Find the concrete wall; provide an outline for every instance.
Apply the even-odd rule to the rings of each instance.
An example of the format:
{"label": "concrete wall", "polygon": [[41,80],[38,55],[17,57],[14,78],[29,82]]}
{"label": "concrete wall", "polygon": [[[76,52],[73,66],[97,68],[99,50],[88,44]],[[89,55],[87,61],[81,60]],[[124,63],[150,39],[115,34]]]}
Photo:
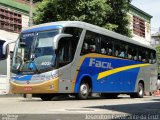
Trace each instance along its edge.
{"label": "concrete wall", "polygon": [[[13,41],[17,40],[17,39],[19,35],[18,33],[10,32],[3,30],[0,29],[0,36],[7,39],[9,41]],[[29,17],[25,15],[22,15],[22,30],[27,28],[28,26],[29,21]],[[10,46],[10,50],[13,51],[14,49],[14,44],[11,44]]]}
{"label": "concrete wall", "polygon": [[133,15],[130,13],[128,13],[130,20],[130,28],[132,31],[133,38],[131,38],[143,44],[150,46],[151,44],[151,35],[150,26],[151,26],[149,22],[147,21],[145,21],[145,38],[139,36],[133,33]]}

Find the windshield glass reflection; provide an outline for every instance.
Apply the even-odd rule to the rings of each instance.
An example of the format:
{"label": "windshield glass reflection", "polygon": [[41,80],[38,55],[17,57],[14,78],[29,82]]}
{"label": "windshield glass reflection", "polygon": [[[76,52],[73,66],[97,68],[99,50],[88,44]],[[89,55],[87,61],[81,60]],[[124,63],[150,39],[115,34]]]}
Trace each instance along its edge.
{"label": "windshield glass reflection", "polygon": [[58,34],[58,30],[54,30],[50,31],[46,31],[34,33],[27,33],[21,34],[19,39],[18,41],[18,45],[17,45],[15,50],[16,50],[14,55],[13,60],[12,68],[13,72],[20,72],[18,73],[25,72],[37,72],[46,71],[55,67],[56,61],[56,53],[52,46],[53,44],[53,37]]}

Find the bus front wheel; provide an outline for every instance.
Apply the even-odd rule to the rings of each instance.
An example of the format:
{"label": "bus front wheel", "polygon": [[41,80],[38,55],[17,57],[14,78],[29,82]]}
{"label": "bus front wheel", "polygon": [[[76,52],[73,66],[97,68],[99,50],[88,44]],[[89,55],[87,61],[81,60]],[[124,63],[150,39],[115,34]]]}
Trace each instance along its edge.
{"label": "bus front wheel", "polygon": [[82,82],[80,86],[80,88],[79,92],[76,96],[76,98],[82,100],[87,99],[91,90],[91,89],[88,83]]}

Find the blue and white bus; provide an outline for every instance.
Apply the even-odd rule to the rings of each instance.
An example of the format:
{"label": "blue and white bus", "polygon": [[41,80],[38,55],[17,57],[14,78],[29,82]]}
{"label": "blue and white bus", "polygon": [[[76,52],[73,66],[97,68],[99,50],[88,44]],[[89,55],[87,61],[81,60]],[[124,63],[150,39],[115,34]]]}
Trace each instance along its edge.
{"label": "blue and white bus", "polygon": [[14,93],[31,94],[38,95],[43,100],[51,100],[55,96],[61,94],[73,94],[79,99],[87,99],[91,93],[101,93],[102,96],[109,97],[116,97],[120,94],[128,94],[132,97],[143,97],[145,91],[150,92],[156,90],[157,74],[156,51],[152,47],[146,46],[127,37],[94,25],[77,21],[62,21],[60,22],[55,22],[38,25],[22,31],[16,44],[13,57],[12,68],[13,75],[11,79],[11,91]]}

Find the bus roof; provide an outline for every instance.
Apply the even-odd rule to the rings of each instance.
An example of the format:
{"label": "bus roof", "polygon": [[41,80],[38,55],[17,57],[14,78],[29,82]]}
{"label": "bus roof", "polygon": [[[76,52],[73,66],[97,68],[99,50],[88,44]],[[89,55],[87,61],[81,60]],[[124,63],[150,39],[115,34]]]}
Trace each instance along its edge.
{"label": "bus roof", "polygon": [[35,31],[39,31],[60,28],[67,27],[77,27],[92,31],[95,31],[97,33],[109,36],[113,38],[117,39],[130,43],[141,46],[147,48],[155,50],[153,47],[145,45],[128,37],[117,33],[106,29],[95,25],[90,24],[85,22],[77,21],[57,21],[59,22],[54,22],[46,23],[38,25],[36,25],[32,27],[30,27],[22,31],[22,33],[26,33]]}

